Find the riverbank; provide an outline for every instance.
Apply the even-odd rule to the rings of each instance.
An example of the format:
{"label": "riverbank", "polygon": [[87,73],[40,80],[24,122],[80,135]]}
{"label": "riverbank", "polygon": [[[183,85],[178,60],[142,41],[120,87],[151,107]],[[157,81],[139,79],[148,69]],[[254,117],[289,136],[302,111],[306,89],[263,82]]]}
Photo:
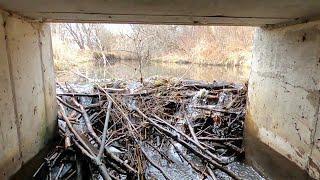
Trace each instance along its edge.
{"label": "riverbank", "polygon": [[[59,71],[64,70],[69,70],[76,67],[81,68],[85,66],[92,66],[100,67],[106,65],[110,66],[118,63],[136,64],[140,63],[139,60],[128,57],[123,57],[117,56],[113,54],[106,54],[107,61],[103,62],[101,59],[101,55],[93,55],[96,57],[92,59],[91,55],[85,54],[87,55],[77,55],[71,60],[67,58],[63,60],[59,59],[60,60],[54,59],[55,69]],[[151,63],[165,63],[183,65],[190,65],[209,66],[232,67],[239,67],[250,68],[251,62],[251,57],[247,53],[247,56],[239,57],[236,59],[229,59],[222,61],[207,59],[202,60],[194,61],[190,59],[163,59],[165,58],[152,59],[142,62],[143,66],[146,66]]]}
{"label": "riverbank", "polygon": [[250,67],[251,63],[252,56],[251,49],[243,49],[245,50],[240,50],[226,54],[218,54],[214,56],[207,56],[209,57],[201,56],[195,56],[175,55],[177,54],[163,56],[158,58],[154,58],[150,60],[153,62],[171,63],[184,64],[193,64],[202,65],[223,66],[239,66]]}
{"label": "riverbank", "polygon": [[[118,61],[136,64],[140,61],[136,59],[136,55],[132,52],[128,51],[98,51],[74,49],[70,47],[63,43],[56,41],[53,47],[53,56],[55,68],[58,71],[69,71],[75,68],[82,69],[86,66],[95,67],[93,66],[100,67],[105,64],[109,66],[115,64],[120,62]],[[233,51],[223,52],[217,54],[211,55],[183,54],[175,53],[161,54],[155,57],[143,58],[142,64],[146,67],[148,63],[159,63],[182,64],[190,64],[207,66],[211,66],[246,67],[246,68],[250,67],[251,63],[252,54],[251,53],[251,48],[247,48],[243,49],[237,49]]]}
{"label": "riverbank", "polygon": [[[158,62],[150,62],[142,66],[142,72],[143,78],[147,78],[156,76],[165,77],[181,78],[185,79],[204,80],[211,82],[211,81],[216,80],[234,82],[245,83],[248,79],[250,68],[245,67],[241,66],[219,66],[209,65],[187,64],[168,63]],[[76,82],[87,83],[87,79],[79,77],[75,72],[79,72],[89,78],[94,79],[99,82],[103,81],[105,79],[128,79],[137,80],[140,78],[139,67],[139,63],[136,61],[118,61],[112,65],[100,66],[92,65],[88,66],[72,67],[73,69],[56,71],[57,82],[69,82],[71,83]]]}

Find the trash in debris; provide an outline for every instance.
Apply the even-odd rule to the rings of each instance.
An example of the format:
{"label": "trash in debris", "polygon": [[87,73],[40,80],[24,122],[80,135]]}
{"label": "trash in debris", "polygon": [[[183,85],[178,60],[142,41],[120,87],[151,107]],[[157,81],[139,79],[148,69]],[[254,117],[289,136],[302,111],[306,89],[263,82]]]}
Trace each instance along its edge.
{"label": "trash in debris", "polygon": [[52,152],[48,154],[43,163],[34,174],[34,179],[169,179],[217,179],[216,176],[237,179],[242,179],[241,175],[233,171],[228,165],[243,160],[244,152],[242,145],[247,86],[243,85],[221,82],[206,83],[202,81],[180,80],[159,78],[146,80],[143,85],[136,82],[113,81],[102,85],[94,84],[92,91],[82,92],[70,85],[64,86],[60,85],[57,97],[59,108],[58,117],[59,133],[61,141]]}

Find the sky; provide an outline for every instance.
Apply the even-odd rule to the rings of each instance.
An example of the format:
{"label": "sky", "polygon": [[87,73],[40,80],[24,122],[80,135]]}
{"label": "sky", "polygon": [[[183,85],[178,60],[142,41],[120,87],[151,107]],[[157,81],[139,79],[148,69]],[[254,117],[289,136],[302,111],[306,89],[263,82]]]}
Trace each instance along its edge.
{"label": "sky", "polygon": [[131,28],[130,24],[104,24],[105,28],[112,32],[113,33],[130,33],[132,31]]}

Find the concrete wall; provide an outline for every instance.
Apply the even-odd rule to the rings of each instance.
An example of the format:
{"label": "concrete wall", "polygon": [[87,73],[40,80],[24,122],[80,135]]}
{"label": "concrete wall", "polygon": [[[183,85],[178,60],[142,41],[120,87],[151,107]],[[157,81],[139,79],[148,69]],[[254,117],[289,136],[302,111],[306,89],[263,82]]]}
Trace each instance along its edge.
{"label": "concrete wall", "polygon": [[54,73],[52,57],[51,36],[49,26],[38,23],[30,23],[25,20],[19,19],[15,17],[10,17],[5,13],[0,11],[0,179],[6,179],[20,168],[26,162],[39,152],[54,134],[56,119],[55,88]]}
{"label": "concrete wall", "polygon": [[[320,178],[320,124],[319,120],[320,116],[319,111],[320,99],[320,21],[275,29],[265,29],[259,28],[255,34],[253,56],[252,70],[250,74],[248,96],[248,110],[246,124],[246,156],[248,161],[252,163],[266,174],[276,178],[293,179],[307,178],[308,174],[312,177],[318,179]],[[288,158],[291,163],[286,162]]]}
{"label": "concrete wall", "polygon": [[206,25],[211,24],[222,25],[220,24],[235,25],[252,25],[256,26],[276,24],[298,23],[302,21],[319,18],[320,1],[316,0],[270,0],[266,1],[258,0],[241,0],[241,2],[234,0],[163,0],[106,0],[96,0],[92,1],[84,0],[75,0],[71,1],[61,0],[43,0],[39,1],[31,0],[0,0],[0,7],[8,11],[13,12],[31,19],[53,22],[61,21],[62,22],[98,22],[121,23],[140,23],[163,24],[182,24],[197,25],[201,24]]}

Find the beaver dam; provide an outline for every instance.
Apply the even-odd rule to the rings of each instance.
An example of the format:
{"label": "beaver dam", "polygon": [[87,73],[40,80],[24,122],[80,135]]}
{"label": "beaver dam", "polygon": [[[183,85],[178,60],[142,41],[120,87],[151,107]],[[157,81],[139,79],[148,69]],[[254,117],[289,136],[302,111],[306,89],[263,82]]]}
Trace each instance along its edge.
{"label": "beaver dam", "polygon": [[264,179],[250,167],[244,164],[243,133],[247,87],[243,84],[237,84],[221,82],[208,83],[203,81],[182,80],[158,78],[150,78],[142,84],[137,82],[111,81],[107,83],[90,85],[85,88],[67,84],[58,86],[57,100],[59,107],[58,117],[59,133],[61,140],[52,151],[48,153],[42,164],[32,176],[37,179],[180,179]]}

